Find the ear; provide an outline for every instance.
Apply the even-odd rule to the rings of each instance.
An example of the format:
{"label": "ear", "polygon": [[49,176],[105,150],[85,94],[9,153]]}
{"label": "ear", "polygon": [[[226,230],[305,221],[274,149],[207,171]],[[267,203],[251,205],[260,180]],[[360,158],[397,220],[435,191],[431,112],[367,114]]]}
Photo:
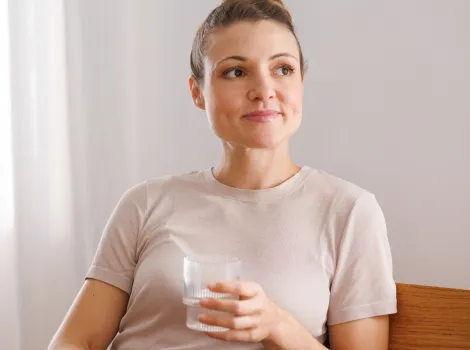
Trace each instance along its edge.
{"label": "ear", "polygon": [[199,85],[199,84],[194,76],[189,77],[189,85],[191,94],[193,101],[196,106],[197,107],[203,110],[205,110],[205,106],[204,97],[201,89]]}

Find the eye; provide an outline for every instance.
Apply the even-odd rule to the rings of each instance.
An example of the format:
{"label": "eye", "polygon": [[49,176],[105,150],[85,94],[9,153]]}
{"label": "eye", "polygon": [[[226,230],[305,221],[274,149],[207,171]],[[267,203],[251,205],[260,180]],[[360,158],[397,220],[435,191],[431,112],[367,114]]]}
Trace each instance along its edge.
{"label": "eye", "polygon": [[228,78],[239,78],[245,75],[244,74],[244,73],[240,68],[234,67],[227,70],[223,73],[224,76]]}
{"label": "eye", "polygon": [[293,74],[294,72],[295,71],[293,66],[289,65],[284,65],[282,66],[277,68],[276,70],[276,74],[282,76],[287,76]]}

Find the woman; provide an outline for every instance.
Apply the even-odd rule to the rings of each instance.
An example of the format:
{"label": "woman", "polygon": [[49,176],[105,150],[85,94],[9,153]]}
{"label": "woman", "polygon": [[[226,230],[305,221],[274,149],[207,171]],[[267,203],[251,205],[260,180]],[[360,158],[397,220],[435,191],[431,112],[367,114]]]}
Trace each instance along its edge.
{"label": "woman", "polygon": [[[52,342],[49,349],[105,349],[115,337],[112,349],[324,349],[328,334],[330,348],[336,350],[384,350],[388,348],[388,314],[396,312],[395,284],[393,280],[391,257],[383,214],[373,194],[350,183],[317,170],[295,164],[289,154],[289,139],[299,127],[302,114],[304,60],[288,11],[280,0],[230,0],[224,2],[211,13],[197,32],[191,56],[192,75],[188,83],[195,106],[206,111],[210,124],[223,145],[223,156],[217,167],[199,172],[148,181],[129,190],[121,199],[106,226],[94,260],[83,287]],[[236,282],[221,282],[212,287],[214,291],[240,294],[240,300],[206,300],[201,305],[209,309],[228,311],[233,317],[202,315],[201,322],[230,328],[224,333],[193,332],[185,326],[185,307],[182,303],[182,258],[190,252],[238,255],[244,263],[244,280]]]}

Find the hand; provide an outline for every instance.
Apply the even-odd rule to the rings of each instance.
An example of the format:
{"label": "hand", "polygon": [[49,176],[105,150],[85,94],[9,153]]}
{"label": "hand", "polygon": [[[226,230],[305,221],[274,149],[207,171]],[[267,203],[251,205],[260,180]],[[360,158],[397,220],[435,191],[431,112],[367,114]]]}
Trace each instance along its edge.
{"label": "hand", "polygon": [[207,287],[212,291],[219,293],[226,293],[239,295],[240,300],[218,299],[202,299],[200,305],[204,308],[230,313],[231,315],[199,314],[199,321],[205,324],[224,327],[230,330],[223,332],[206,332],[209,336],[219,340],[245,342],[261,342],[269,344],[275,341],[281,328],[287,326],[291,321],[291,316],[285,311],[280,308],[266,296],[261,286],[255,282],[243,281],[221,281]]}

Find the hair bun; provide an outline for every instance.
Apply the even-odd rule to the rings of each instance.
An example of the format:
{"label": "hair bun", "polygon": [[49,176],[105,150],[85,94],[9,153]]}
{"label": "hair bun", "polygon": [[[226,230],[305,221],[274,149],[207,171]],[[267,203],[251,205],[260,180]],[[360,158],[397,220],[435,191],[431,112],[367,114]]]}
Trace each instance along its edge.
{"label": "hair bun", "polygon": [[285,8],[284,2],[281,0],[269,0],[267,1],[272,2],[284,8]]}

